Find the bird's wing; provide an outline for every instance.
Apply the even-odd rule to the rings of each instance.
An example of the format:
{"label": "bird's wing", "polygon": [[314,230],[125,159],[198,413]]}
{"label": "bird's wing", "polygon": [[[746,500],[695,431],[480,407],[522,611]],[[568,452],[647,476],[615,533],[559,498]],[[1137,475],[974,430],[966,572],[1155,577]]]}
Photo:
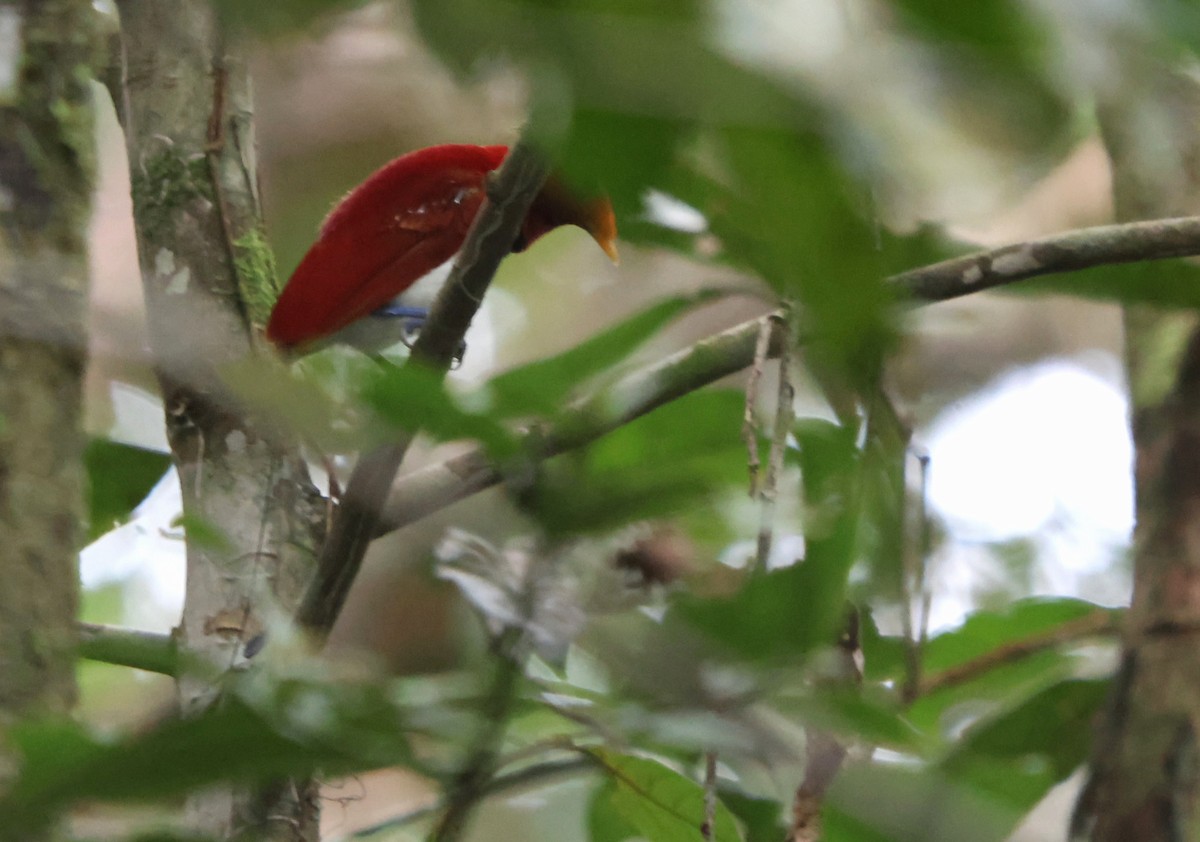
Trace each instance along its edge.
{"label": "bird's wing", "polygon": [[483,172],[447,172],[412,189],[400,184],[388,191],[378,190],[351,194],[322,228],[321,234],[293,274],[278,301],[268,326],[268,337],[283,346],[296,346],[324,337],[377,309],[457,253],[484,198]]}

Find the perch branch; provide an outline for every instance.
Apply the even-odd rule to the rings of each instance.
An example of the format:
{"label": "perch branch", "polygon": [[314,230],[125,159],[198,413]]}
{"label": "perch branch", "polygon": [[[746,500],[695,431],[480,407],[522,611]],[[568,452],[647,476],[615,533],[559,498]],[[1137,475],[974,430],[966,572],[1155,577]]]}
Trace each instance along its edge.
{"label": "perch branch", "polygon": [[[424,365],[444,374],[448,369],[501,260],[510,253],[528,209],[549,173],[544,157],[522,140],[510,152],[493,180],[489,178],[486,201],[475,220],[450,275],[436,299],[407,364]],[[317,572],[306,591],[297,614],[297,622],[318,640],[324,640],[339,614],[371,540],[379,533],[381,511],[415,431],[407,431],[396,441],[362,456],[352,473],[337,514],[318,558]]]}

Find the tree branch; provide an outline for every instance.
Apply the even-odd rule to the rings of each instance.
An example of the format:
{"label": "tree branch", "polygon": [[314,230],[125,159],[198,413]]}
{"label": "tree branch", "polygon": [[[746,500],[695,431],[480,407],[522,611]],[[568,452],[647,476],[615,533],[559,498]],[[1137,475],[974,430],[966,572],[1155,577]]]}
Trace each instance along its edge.
{"label": "tree branch", "polygon": [[[527,431],[523,437],[529,459],[545,459],[584,445],[653,410],[745,367],[752,357],[758,335],[774,317],[774,313],[747,322],[700,341],[652,365],[625,376],[610,387],[569,404],[553,426],[542,426]],[[405,475],[394,485],[381,521],[381,533],[397,530],[449,505],[500,483],[504,477],[482,448],[474,448],[464,453]],[[778,339],[772,339],[771,355],[778,355]]]}
{"label": "tree branch", "polygon": [[[958,257],[892,276],[885,282],[899,290],[916,306],[961,297],[1035,277],[1064,273],[1110,264],[1200,255],[1200,217],[1185,217],[1086,228]],[[526,435],[530,459],[545,459],[584,445],[661,406],[753,364],[756,339],[766,319],[781,317],[777,312],[742,323],[622,378],[612,387],[571,404],[554,427]],[[379,522],[379,534],[394,531],[501,482],[504,476],[479,447],[439,463],[421,468],[400,478],[394,485]],[[778,356],[781,347],[777,337],[772,338],[769,356]]]}
{"label": "tree branch", "polygon": [[173,677],[178,674],[178,648],[174,639],[170,635],[89,623],[77,623],[78,644],[77,653],[81,657],[89,660],[121,666],[125,666]]}
{"label": "tree branch", "polygon": [[1107,265],[1200,255],[1200,217],[1179,217],[1084,228],[962,256],[892,276],[887,282],[918,303],[928,303],[951,299],[1035,277],[1077,271]]}
{"label": "tree branch", "polygon": [[[472,226],[453,269],[438,296],[406,365],[425,365],[443,374],[447,371],[462,340],[502,259],[510,253],[526,213],[549,173],[545,157],[524,140],[515,145],[487,187],[487,198]],[[339,509],[319,556],[316,575],[310,582],[297,613],[297,622],[318,640],[324,640],[334,624],[360,568],[370,541],[380,532],[381,510],[416,430],[404,433],[398,440],[363,456],[353,470]]]}

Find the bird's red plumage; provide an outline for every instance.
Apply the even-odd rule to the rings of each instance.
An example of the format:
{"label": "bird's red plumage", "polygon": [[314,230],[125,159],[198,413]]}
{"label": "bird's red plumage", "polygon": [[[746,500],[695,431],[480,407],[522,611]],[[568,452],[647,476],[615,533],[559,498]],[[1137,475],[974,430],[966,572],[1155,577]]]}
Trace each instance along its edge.
{"label": "bird's red plumage", "polygon": [[449,144],[415,151],[389,162],[352,191],[335,207],[322,225],[318,238],[295,270],[274,308],[267,329],[267,337],[282,347],[300,346],[335,332],[379,308],[458,252],[483,200],[486,174],[500,165],[508,147]]}

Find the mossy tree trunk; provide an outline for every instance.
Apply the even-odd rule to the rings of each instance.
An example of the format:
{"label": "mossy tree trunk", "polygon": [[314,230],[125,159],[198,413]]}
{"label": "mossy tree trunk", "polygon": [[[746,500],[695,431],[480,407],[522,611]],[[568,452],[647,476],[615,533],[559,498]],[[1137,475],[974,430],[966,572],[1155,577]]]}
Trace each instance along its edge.
{"label": "mossy tree trunk", "polygon": [[45,0],[39,3],[0,2],[0,574],[0,726],[24,714],[65,713],[75,700],[73,630],[77,604],[77,550],[82,533],[81,405],[86,346],[85,320],[87,293],[86,233],[93,172],[89,0]]}
{"label": "mossy tree trunk", "polygon": [[[1136,519],[1133,598],[1119,667],[1107,709],[1097,729],[1089,778],[1077,805],[1072,834],[1075,839],[1152,842],[1200,838],[1200,648],[1196,647],[1200,628],[1200,317],[1191,312],[1168,312],[1142,306],[1127,309],[1125,327],[1135,449]],[[1100,109],[1104,138],[1113,165],[1115,202],[1120,220],[1190,215],[1200,212],[1200,84],[1195,78],[1156,67],[1141,67],[1118,99]]]}
{"label": "mossy tree trunk", "polygon": [[[220,675],[247,666],[247,645],[277,616],[290,617],[310,571],[313,550],[324,522],[325,505],[312,486],[299,451],[230,391],[221,373],[231,364],[271,364],[265,355],[256,353],[255,330],[270,309],[275,283],[271,261],[263,246],[255,170],[250,84],[244,64],[225,45],[207,0],[131,0],[119,3],[125,64],[123,115],[130,164],[136,228],[151,339],[164,399],[168,437],[181,482],[188,531],[186,604],[178,635],[181,647]],[[193,827],[221,839],[243,834],[251,838],[316,839],[317,809],[313,787],[304,782],[274,787],[272,797],[228,790],[196,795],[189,805]],[[219,702],[219,679],[192,674],[179,679],[179,702],[185,715]]]}

